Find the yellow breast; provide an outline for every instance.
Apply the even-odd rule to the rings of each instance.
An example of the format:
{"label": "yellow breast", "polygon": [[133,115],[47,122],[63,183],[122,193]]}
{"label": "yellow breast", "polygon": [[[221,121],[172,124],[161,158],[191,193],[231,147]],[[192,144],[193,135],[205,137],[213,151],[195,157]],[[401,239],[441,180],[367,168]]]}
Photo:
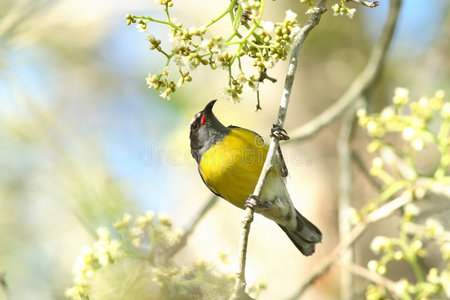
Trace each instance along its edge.
{"label": "yellow breast", "polygon": [[248,197],[253,192],[266,158],[268,147],[260,136],[249,130],[241,128],[233,128],[227,136],[221,141],[212,146],[209,150],[204,153],[200,162],[200,171],[205,182],[213,191],[219,194],[227,200],[238,207],[243,208]]}

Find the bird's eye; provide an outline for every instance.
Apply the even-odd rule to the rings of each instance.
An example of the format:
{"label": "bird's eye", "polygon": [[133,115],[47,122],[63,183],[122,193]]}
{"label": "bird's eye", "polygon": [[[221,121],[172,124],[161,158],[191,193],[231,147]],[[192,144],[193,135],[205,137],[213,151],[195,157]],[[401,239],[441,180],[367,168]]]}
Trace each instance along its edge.
{"label": "bird's eye", "polygon": [[191,130],[197,130],[199,126],[197,122],[195,122],[191,124]]}

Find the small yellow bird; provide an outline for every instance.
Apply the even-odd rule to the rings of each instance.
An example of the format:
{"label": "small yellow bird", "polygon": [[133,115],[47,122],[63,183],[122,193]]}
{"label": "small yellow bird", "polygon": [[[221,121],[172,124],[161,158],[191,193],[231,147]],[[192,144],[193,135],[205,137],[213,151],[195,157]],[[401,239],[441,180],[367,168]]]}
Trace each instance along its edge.
{"label": "small yellow bird", "polygon": [[[225,127],[213,114],[212,109],[217,100],[213,100],[200,112],[196,114],[190,124],[190,141],[191,153],[198,164],[198,169],[202,179],[206,185],[211,191],[239,208],[244,209],[247,199],[253,192],[259,177],[267,155],[268,148],[261,136],[250,130],[234,126]],[[285,174],[283,158],[280,151],[275,158],[275,166],[269,174],[255,211],[276,222],[288,236],[297,248],[306,256],[313,254],[315,250],[315,244],[321,242],[322,234],[318,228],[299,213],[292,203],[285,184]]]}

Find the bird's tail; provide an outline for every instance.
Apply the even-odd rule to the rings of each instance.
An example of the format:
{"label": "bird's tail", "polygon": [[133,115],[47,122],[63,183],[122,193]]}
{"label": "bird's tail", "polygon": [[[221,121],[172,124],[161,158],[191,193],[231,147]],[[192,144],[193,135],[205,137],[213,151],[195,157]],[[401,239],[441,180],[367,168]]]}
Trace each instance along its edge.
{"label": "bird's tail", "polygon": [[297,226],[296,230],[290,230],[283,226],[279,225],[281,228],[287,235],[294,244],[300,251],[300,252],[306,256],[312,255],[315,251],[315,244],[321,242],[322,238],[322,234],[320,230],[313,224],[303,216],[296,210],[296,214]]}

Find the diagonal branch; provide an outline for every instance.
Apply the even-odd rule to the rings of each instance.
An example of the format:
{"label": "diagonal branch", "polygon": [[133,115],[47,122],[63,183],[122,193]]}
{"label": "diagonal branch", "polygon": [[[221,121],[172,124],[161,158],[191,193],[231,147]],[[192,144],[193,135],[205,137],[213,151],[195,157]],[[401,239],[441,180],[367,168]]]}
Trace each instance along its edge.
{"label": "diagonal branch", "polygon": [[377,190],[375,191],[382,191],[382,184],[378,182],[376,178],[370,174],[370,171],[369,171],[360,155],[356,151],[352,151],[352,159],[371,185]]}
{"label": "diagonal branch", "polygon": [[[318,9],[313,13],[296,37],[295,45],[290,58],[288,70],[286,77],[277,119],[276,124],[279,128],[283,127],[291,94],[299,57],[304,41],[311,30],[319,23],[321,15],[326,11],[326,0],[318,0],[317,5]],[[249,297],[245,292],[246,283],[245,276],[245,269],[247,248],[250,226],[253,219],[253,206],[249,204],[245,210],[245,214],[242,220],[242,228],[240,241],[239,260],[239,268],[233,293],[230,299],[248,299]],[[267,176],[273,168],[273,164],[276,152],[279,145],[279,141],[276,135],[272,136],[265,162],[253,194],[249,197],[249,201],[257,199],[261,195]]]}
{"label": "diagonal branch", "polygon": [[296,142],[304,140],[312,136],[328,125],[337,118],[345,111],[360,97],[368,90],[378,77],[385,60],[386,54],[390,46],[396,25],[402,0],[391,0],[389,14],[380,38],[374,47],[365,68],[352,83],[346,92],[332,105],[315,118],[307,123],[295,129],[290,131],[291,142]]}
{"label": "diagonal branch", "polygon": [[186,245],[189,238],[191,236],[199,222],[201,221],[206,214],[217,202],[218,198],[216,195],[212,195],[208,201],[199,212],[187,229],[181,237],[177,244],[173,245],[165,254],[165,257],[168,259],[172,257],[180,250]]}
{"label": "diagonal branch", "polygon": [[395,282],[392,281],[387,278],[377,274],[359,265],[355,264],[349,264],[339,263],[339,266],[345,269],[354,274],[367,279],[377,284],[377,285],[386,287],[392,294],[397,295],[398,293],[396,289]]}
{"label": "diagonal branch", "polygon": [[316,280],[327,272],[333,264],[338,262],[342,255],[348,248],[352,246],[371,224],[376,222],[389,216],[398,209],[409,203],[412,200],[410,191],[405,191],[403,194],[382,206],[377,209],[365,217],[362,222],[357,224],[350,232],[345,239],[341,241],[337,247],[319,263],[316,269],[300,287],[296,293],[288,299],[294,300],[299,298]]}

